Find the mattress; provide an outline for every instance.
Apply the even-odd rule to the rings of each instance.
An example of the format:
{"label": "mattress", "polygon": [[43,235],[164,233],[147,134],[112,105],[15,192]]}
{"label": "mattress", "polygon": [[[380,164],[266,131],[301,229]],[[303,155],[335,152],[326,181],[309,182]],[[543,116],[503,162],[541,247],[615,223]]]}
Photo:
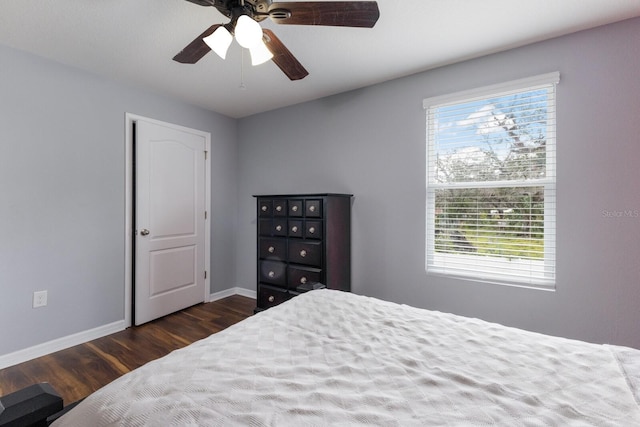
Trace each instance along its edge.
{"label": "mattress", "polygon": [[640,426],[639,387],[640,351],[623,347],[593,344],[534,333],[456,315],[419,309],[341,291],[315,290],[257,314],[225,330],[128,373],[88,397],[53,426],[320,426],[324,425],[447,426],[495,425],[512,426]]}

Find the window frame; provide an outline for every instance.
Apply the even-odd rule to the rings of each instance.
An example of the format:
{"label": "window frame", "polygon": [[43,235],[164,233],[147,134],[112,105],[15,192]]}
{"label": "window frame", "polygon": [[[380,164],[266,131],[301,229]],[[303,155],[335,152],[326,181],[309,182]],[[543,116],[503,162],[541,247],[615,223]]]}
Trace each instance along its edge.
{"label": "window frame", "polygon": [[[556,253],[555,249],[556,233],[556,118],[557,96],[556,86],[560,80],[559,71],[535,76],[424,99],[423,104],[426,114],[426,157],[425,270],[428,275],[440,275],[481,282],[548,290],[555,290],[556,278]],[[431,167],[429,156],[433,149],[435,130],[431,121],[431,109],[443,107],[454,104],[469,103],[486,98],[504,96],[513,93],[528,92],[544,88],[552,91],[552,104],[547,112],[547,130],[545,142],[546,146],[546,177],[534,180],[480,181],[472,183],[436,183],[435,167]],[[437,265],[435,243],[436,193],[438,189],[502,187],[544,187],[544,238],[543,277],[521,276],[481,272],[473,273],[445,265]],[[459,261],[466,257],[475,256],[466,254],[440,254],[440,259],[446,261],[446,256]]]}

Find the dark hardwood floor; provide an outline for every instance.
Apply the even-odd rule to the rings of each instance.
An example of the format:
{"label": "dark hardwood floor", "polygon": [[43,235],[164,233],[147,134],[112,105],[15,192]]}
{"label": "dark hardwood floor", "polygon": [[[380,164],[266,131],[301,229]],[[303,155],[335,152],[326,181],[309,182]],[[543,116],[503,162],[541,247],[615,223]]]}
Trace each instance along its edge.
{"label": "dark hardwood floor", "polygon": [[236,295],[205,304],[200,304],[142,325],[135,327],[29,361],[0,370],[0,397],[37,382],[49,382],[63,399],[65,405],[81,399],[120,376],[150,361],[163,356],[174,350],[220,331],[252,315],[256,304],[255,299]]}

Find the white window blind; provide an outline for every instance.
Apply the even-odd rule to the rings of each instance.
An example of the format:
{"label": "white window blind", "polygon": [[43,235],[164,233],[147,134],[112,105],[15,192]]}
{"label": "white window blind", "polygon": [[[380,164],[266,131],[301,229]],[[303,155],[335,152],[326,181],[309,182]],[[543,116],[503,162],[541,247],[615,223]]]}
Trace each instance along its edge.
{"label": "white window blind", "polygon": [[559,80],[558,72],[507,83],[425,100],[424,105],[427,112],[426,247],[426,272],[464,277],[493,282],[550,288],[555,285],[555,233],[556,179],[555,86]]}

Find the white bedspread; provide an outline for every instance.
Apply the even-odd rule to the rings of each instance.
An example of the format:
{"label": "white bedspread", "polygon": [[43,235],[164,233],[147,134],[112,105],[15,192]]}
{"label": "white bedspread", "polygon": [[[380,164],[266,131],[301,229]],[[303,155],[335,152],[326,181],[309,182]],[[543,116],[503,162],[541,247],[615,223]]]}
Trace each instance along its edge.
{"label": "white bedspread", "polygon": [[300,296],[129,373],[96,392],[62,418],[53,426],[320,426],[324,425],[443,426],[503,425],[511,426],[640,426],[640,409],[624,369],[639,368],[640,351],[612,346],[603,346],[537,334],[468,318],[404,306],[339,291],[317,290]]}

